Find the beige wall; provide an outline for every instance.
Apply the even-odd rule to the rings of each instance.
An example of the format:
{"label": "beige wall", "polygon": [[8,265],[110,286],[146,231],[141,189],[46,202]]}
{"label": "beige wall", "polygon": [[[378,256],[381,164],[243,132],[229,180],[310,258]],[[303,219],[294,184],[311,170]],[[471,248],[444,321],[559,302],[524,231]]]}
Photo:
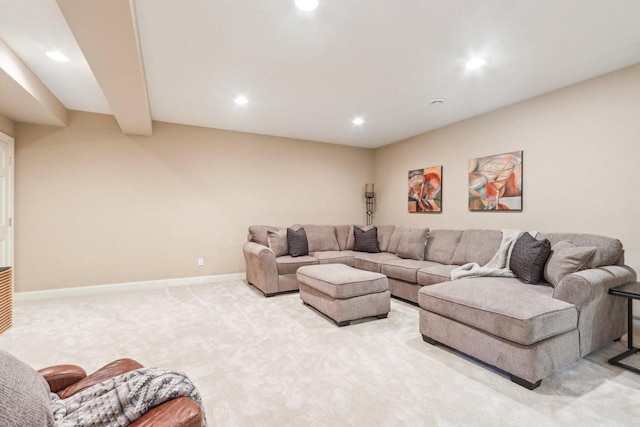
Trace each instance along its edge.
{"label": "beige wall", "polygon": [[[621,239],[626,249],[627,262],[640,272],[640,192],[637,188],[640,183],[640,65],[636,65],[492,112],[473,118],[375,150],[376,189],[378,202],[376,223],[408,224],[439,228],[516,228],[529,230],[586,232],[612,236]],[[523,149],[523,212],[468,212],[467,171],[469,159]],[[407,174],[409,170],[443,164],[443,212],[439,214],[408,214],[407,209]]]}
{"label": "beige wall", "polygon": [[[296,223],[362,223],[364,215],[363,185],[373,179],[373,150],[155,122],[153,137],[133,137],[122,134],[113,116],[71,112],[67,129],[16,123],[16,291],[22,291],[240,272],[245,271],[241,248],[250,224],[290,225]],[[205,258],[205,267],[196,267],[198,257]]]}
{"label": "beige wall", "polygon": [[14,136],[14,124],[12,120],[1,114],[0,115],[0,132],[2,132],[10,136]]}

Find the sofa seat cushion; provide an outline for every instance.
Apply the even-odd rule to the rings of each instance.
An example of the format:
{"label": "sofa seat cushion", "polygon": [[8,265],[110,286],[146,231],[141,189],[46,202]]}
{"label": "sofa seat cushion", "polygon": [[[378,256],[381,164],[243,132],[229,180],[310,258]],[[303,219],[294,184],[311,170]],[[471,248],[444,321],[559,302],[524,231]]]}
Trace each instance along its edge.
{"label": "sofa seat cushion", "polygon": [[466,278],[420,288],[418,297],[421,308],[510,341],[523,345],[529,345],[577,328],[577,310],[574,305],[552,298],[553,288],[548,285],[530,285],[522,283],[516,278],[481,277],[483,278]]}
{"label": "sofa seat cushion", "polygon": [[397,260],[393,260],[382,262],[381,273],[389,277],[412,283],[417,283],[417,272],[422,268],[438,266],[438,263],[427,261],[419,261],[411,259],[401,259]]}
{"label": "sofa seat cushion", "polygon": [[278,257],[276,259],[278,274],[295,274],[298,268],[302,266],[309,265],[313,265],[318,264],[318,260],[316,258],[309,256],[304,256],[292,257],[289,255]]}
{"label": "sofa seat cushion", "polygon": [[420,269],[417,273],[417,283],[422,286],[434,285],[435,284],[450,281],[450,277],[451,271],[459,267],[458,265],[437,265]]}
{"label": "sofa seat cushion", "polygon": [[349,250],[342,251],[320,251],[309,254],[316,259],[317,259],[319,264],[344,264],[353,267],[354,263],[354,259],[356,252]]}
{"label": "sofa seat cushion", "polygon": [[354,263],[354,267],[358,269],[370,271],[380,273],[382,263],[393,260],[400,260],[401,258],[394,254],[385,252],[375,253],[358,252],[354,252],[355,254]]}
{"label": "sofa seat cushion", "polygon": [[386,277],[379,273],[360,270],[340,264],[307,266],[298,269],[297,276],[298,281],[335,299],[345,299],[359,296],[388,291],[388,282]]}

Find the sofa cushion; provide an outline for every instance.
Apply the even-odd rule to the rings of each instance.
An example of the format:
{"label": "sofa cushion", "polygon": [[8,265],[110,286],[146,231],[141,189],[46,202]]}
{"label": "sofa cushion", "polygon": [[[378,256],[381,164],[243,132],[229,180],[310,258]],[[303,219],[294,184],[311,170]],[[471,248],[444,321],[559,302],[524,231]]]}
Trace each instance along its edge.
{"label": "sofa cushion", "polygon": [[454,253],[459,243],[463,233],[463,230],[430,230],[428,235],[425,260],[437,262],[446,265],[450,264]]}
{"label": "sofa cushion", "polygon": [[252,241],[268,247],[268,243],[267,234],[268,231],[272,231],[276,232],[282,227],[259,225],[251,225],[248,230],[251,240]]}
{"label": "sofa cushion", "polygon": [[436,266],[432,266],[425,268],[420,269],[417,273],[417,283],[422,286],[426,286],[444,282],[450,281],[450,277],[451,271],[459,267],[460,266],[454,265],[438,265]]}
{"label": "sofa cushion", "polygon": [[293,257],[289,255],[285,255],[277,258],[276,259],[278,274],[295,274],[298,268],[305,265],[313,265],[318,264],[318,260],[316,258],[309,256],[303,256]]}
{"label": "sofa cushion", "polygon": [[378,243],[380,251],[383,252],[388,251],[388,247],[392,236],[395,229],[395,225],[384,225],[380,226],[377,226]]}
{"label": "sofa cushion", "polygon": [[464,230],[461,239],[454,252],[451,262],[451,264],[462,265],[469,263],[476,263],[482,266],[488,263],[497,252],[500,246],[502,238],[502,231],[494,230],[472,230]]}
{"label": "sofa cushion", "polygon": [[50,400],[50,390],[46,381],[37,371],[7,352],[0,350],[0,426],[36,426],[51,427],[55,426]]}
{"label": "sofa cushion", "polygon": [[533,284],[538,282],[543,276],[544,267],[551,250],[550,242],[546,239],[542,240],[537,240],[527,232],[524,232],[514,245],[511,254],[509,267],[518,278],[525,283]]}
{"label": "sofa cushion", "polygon": [[420,261],[424,259],[425,248],[429,230],[425,228],[407,228],[403,234],[399,242],[396,254],[397,255],[402,258],[412,259]]}
{"label": "sofa cushion", "polygon": [[353,229],[355,241],[354,247],[354,251],[373,253],[377,253],[380,252],[378,245],[377,227],[372,227],[366,231],[354,225]]}
{"label": "sofa cushion", "polygon": [[400,259],[398,260],[392,260],[383,262],[381,268],[381,273],[389,277],[401,280],[415,284],[417,281],[417,274],[418,270],[428,267],[438,266],[439,264],[433,262],[427,261],[407,259]]}
{"label": "sofa cushion", "polygon": [[334,265],[312,266],[307,266],[302,268],[297,271],[297,275],[298,281],[333,298],[340,299],[345,299],[375,293],[384,292],[388,290],[388,283],[387,279],[384,275],[377,273],[355,269],[341,264]]}
{"label": "sofa cushion", "polygon": [[277,231],[267,231],[267,236],[268,246],[274,253],[276,257],[286,255],[288,254],[287,229],[282,228]]}
{"label": "sofa cushion", "polygon": [[467,278],[422,287],[419,292],[419,306],[426,310],[457,321],[501,338],[524,345],[530,345],[545,339],[577,328],[577,309],[571,304],[552,298],[553,288],[548,285],[531,285],[525,284],[514,278],[482,277],[478,278]]}
{"label": "sofa cushion", "polygon": [[346,251],[322,251],[316,252],[309,254],[313,257],[317,259],[319,264],[344,264],[353,267],[354,263],[355,251],[344,250]]}
{"label": "sofa cushion", "polygon": [[596,247],[577,247],[569,242],[563,241],[557,243],[551,248],[551,252],[544,268],[544,277],[554,288],[564,276],[590,268],[591,264],[596,252]]}
{"label": "sofa cushion", "polygon": [[567,241],[578,247],[597,247],[596,253],[590,267],[594,268],[610,265],[616,265],[623,254],[623,246],[620,240],[605,236],[580,233],[539,233],[535,236],[539,240],[548,239],[552,246],[561,241]]}
{"label": "sofa cushion", "polygon": [[335,227],[332,225],[318,225],[308,224],[303,226],[306,232],[309,246],[309,252],[324,251],[335,251],[340,250],[336,235]]}
{"label": "sofa cushion", "polygon": [[389,243],[387,247],[387,252],[392,253],[396,253],[401,239],[408,227],[400,226],[396,226],[390,238]]}
{"label": "sofa cushion", "polygon": [[336,234],[336,238],[338,242],[339,248],[341,250],[350,250],[354,247],[349,248],[347,247],[348,243],[349,235],[352,231],[352,225],[336,225],[335,228]]}
{"label": "sofa cushion", "polygon": [[401,259],[397,255],[385,252],[374,253],[355,252],[354,264],[354,268],[380,273],[382,263],[386,261],[395,260]]}
{"label": "sofa cushion", "polygon": [[296,229],[292,228],[287,228],[287,240],[288,250],[289,254],[293,257],[305,256],[309,254],[309,250],[307,237],[306,232],[304,228],[301,227]]}

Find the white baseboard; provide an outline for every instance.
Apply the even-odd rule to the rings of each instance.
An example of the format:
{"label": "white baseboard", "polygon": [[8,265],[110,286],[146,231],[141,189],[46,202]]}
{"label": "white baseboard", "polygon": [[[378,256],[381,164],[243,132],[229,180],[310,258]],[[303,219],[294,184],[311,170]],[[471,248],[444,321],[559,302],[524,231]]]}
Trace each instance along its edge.
{"label": "white baseboard", "polygon": [[203,276],[145,281],[100,285],[86,286],[36,291],[18,292],[14,293],[14,301],[29,301],[63,297],[114,292],[118,292],[134,290],[145,290],[176,286],[198,285],[216,283],[239,280],[245,280],[247,274],[243,273],[227,274]]}

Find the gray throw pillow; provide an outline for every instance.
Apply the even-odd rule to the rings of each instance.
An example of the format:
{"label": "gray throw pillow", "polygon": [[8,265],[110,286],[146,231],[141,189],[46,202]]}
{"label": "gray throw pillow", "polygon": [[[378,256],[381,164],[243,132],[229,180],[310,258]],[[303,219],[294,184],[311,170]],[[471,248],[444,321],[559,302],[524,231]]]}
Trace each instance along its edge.
{"label": "gray throw pillow", "polygon": [[545,279],[554,287],[567,275],[590,268],[592,260],[594,259],[597,247],[575,247],[572,243],[565,241],[560,241],[551,247],[551,253],[545,265],[544,274]]}
{"label": "gray throw pillow", "polygon": [[364,230],[356,226],[353,227],[355,242],[353,251],[356,251],[372,253],[376,253],[380,252],[378,245],[377,228],[375,226],[368,230]]}
{"label": "gray throw pillow", "polygon": [[0,350],[0,426],[42,426],[55,427],[50,400],[50,389],[43,377],[35,370],[10,354]]}
{"label": "gray throw pillow", "polygon": [[525,231],[516,242],[512,250],[509,267],[518,278],[524,283],[533,284],[538,282],[543,275],[545,264],[551,251],[551,246],[548,239],[538,240]]}
{"label": "gray throw pillow", "polygon": [[293,257],[304,256],[309,254],[308,243],[307,237],[304,228],[301,227],[297,229],[287,228],[287,238],[288,250],[289,254]]}

